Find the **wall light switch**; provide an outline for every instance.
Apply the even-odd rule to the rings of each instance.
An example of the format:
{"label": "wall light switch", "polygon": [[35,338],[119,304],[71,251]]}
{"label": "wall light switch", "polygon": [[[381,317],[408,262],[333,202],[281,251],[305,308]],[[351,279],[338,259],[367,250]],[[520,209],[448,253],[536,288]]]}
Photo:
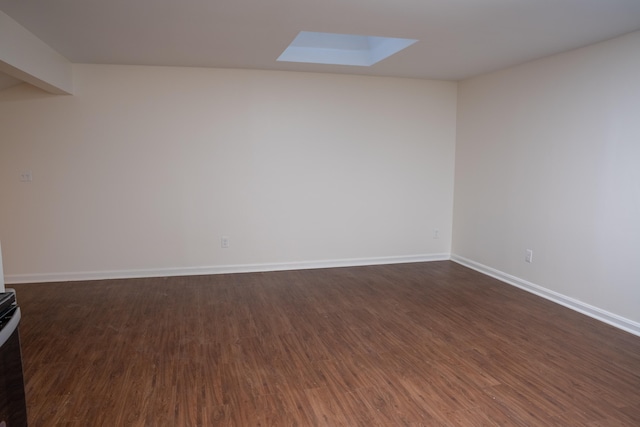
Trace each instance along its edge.
{"label": "wall light switch", "polygon": [[23,182],[31,182],[33,181],[32,172],[30,171],[22,171],[20,175],[20,181]]}

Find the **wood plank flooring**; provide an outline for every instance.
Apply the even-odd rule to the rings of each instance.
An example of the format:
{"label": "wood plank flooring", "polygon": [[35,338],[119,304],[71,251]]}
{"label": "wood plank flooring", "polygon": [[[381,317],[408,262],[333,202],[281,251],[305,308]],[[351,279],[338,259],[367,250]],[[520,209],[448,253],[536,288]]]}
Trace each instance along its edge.
{"label": "wood plank flooring", "polygon": [[640,338],[619,330],[448,261],[428,263],[249,274],[14,285],[24,314],[20,329],[24,360],[29,426],[543,426],[640,426]]}

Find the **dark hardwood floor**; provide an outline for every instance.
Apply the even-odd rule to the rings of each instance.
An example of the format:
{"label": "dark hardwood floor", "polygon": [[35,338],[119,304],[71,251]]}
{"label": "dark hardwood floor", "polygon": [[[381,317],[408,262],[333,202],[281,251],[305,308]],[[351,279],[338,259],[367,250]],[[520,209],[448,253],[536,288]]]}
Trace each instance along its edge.
{"label": "dark hardwood floor", "polygon": [[21,331],[30,426],[383,426],[640,426],[640,338],[619,330],[451,262],[446,262],[249,274],[14,285],[23,311]]}

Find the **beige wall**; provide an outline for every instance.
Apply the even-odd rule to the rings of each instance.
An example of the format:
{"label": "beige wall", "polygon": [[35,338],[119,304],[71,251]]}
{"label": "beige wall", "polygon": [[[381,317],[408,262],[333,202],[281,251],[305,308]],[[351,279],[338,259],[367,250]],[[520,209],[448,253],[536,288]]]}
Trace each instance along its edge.
{"label": "beige wall", "polygon": [[[456,83],[445,82],[302,73],[150,67],[75,65],[74,74],[75,96],[53,96],[25,84],[0,92],[0,229],[6,277],[12,281],[201,272],[208,272],[210,267],[249,265],[248,269],[303,265],[308,262],[330,265],[449,257],[452,218],[456,103]],[[32,170],[33,183],[19,182],[21,171]],[[222,250],[219,238],[230,237],[231,248]],[[435,229],[440,229],[440,239],[432,238]]]}
{"label": "beige wall", "polygon": [[[576,303],[586,311],[612,321],[618,316],[631,321],[626,324],[640,332],[640,310],[640,32],[624,37],[465,81],[459,85],[453,249],[454,254],[488,271],[486,267],[518,283],[569,304]],[[525,263],[525,251],[528,247],[534,251],[534,263]]]}
{"label": "beige wall", "polygon": [[[640,54],[640,32],[459,83],[298,73],[154,67],[74,65],[75,96],[53,96],[24,84],[0,92],[0,239],[3,245],[5,273],[10,281],[218,272],[434,259],[448,257],[586,313],[640,334],[640,143]],[[20,183],[20,173],[31,170],[33,183]],[[524,262],[525,249],[534,249],[534,263]],[[231,248],[219,248],[222,235],[230,236]],[[433,239],[433,229],[440,229],[440,239]]]}

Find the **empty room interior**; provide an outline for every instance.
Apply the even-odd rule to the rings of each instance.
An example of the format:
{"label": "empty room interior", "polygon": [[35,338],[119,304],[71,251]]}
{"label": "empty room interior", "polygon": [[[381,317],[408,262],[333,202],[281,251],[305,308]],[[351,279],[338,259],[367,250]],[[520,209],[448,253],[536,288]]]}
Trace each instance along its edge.
{"label": "empty room interior", "polygon": [[[16,407],[12,425],[51,426],[533,426],[638,426],[640,417],[640,2],[629,0],[468,0],[390,1],[213,1],[63,2],[0,0],[0,292],[15,297],[12,308],[20,340],[24,395],[20,406],[14,386],[0,390],[0,407]],[[2,376],[15,376],[20,369],[3,367]]]}

